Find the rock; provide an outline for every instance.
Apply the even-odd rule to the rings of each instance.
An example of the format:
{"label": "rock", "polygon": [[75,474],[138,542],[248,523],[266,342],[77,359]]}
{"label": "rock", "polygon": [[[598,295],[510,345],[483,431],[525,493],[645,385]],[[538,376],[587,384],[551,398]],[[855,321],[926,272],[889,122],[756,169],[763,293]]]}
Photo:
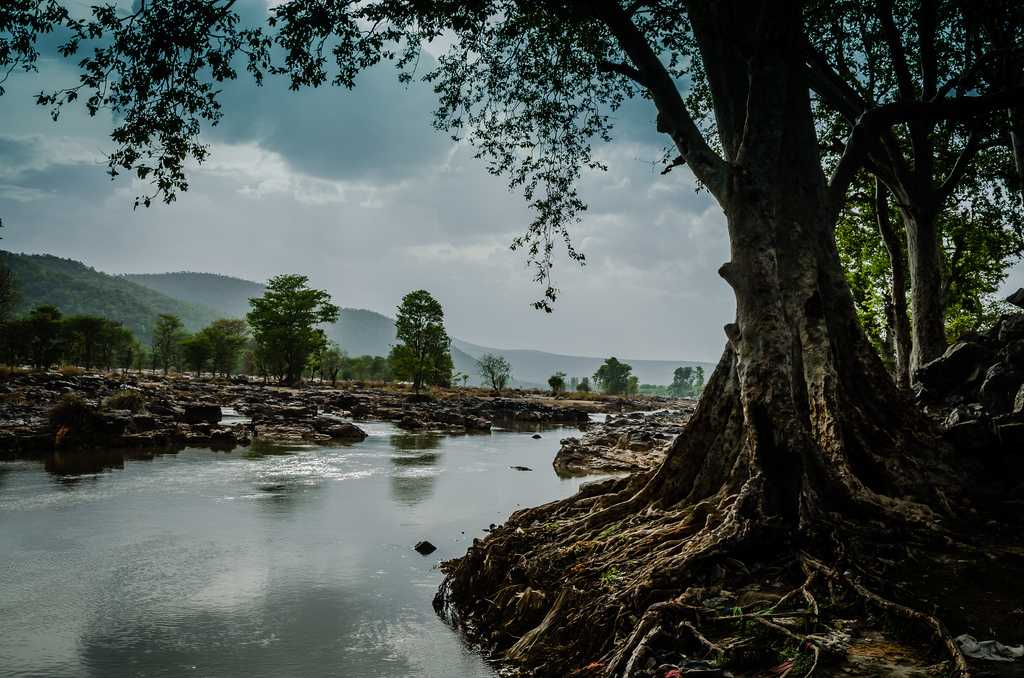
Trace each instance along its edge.
{"label": "rock", "polygon": [[356,425],[351,423],[334,424],[322,432],[328,435],[332,440],[339,440],[357,442],[364,440],[368,437],[368,434]]}
{"label": "rock", "polygon": [[539,434],[535,434],[531,437],[534,439],[540,439],[543,437]]}
{"label": "rock", "polygon": [[1013,411],[1016,413],[1020,413],[1024,412],[1024,384],[1022,384],[1016,395],[1014,402]]}
{"label": "rock", "polygon": [[998,339],[1001,343],[1006,343],[1017,340],[1024,339],[1024,312],[1012,315],[1004,316],[999,326]]}
{"label": "rock", "polygon": [[220,422],[222,415],[221,409],[219,405],[200,403],[185,404],[180,420],[185,423],[191,424],[206,423],[216,423]]}
{"label": "rock", "polygon": [[415,550],[422,555],[428,555],[436,551],[436,547],[428,541],[424,540],[416,543],[414,547]]}
{"label": "rock", "polygon": [[1024,423],[1018,422],[1013,422],[1000,425],[996,428],[996,433],[1003,451],[1009,454],[1021,455],[1024,451]]}
{"label": "rock", "polygon": [[983,418],[955,424],[947,429],[943,435],[956,447],[958,451],[969,453],[984,453],[995,447],[997,439],[990,423]]}
{"label": "rock", "polygon": [[1000,414],[1012,410],[1015,395],[1024,380],[1024,373],[1018,371],[1000,361],[991,366],[986,372],[984,381],[979,390],[980,401],[991,414]]}
{"label": "rock", "polygon": [[1009,303],[1017,306],[1024,309],[1024,288],[1020,288],[1008,296],[1005,301]]}
{"label": "rock", "polygon": [[992,350],[978,341],[959,341],[948,348],[944,354],[921,367],[915,374],[915,380],[919,382],[927,389],[934,389],[945,392],[966,382],[976,380],[983,372],[984,366],[992,357]]}
{"label": "rock", "polygon": [[520,471],[532,471],[533,469],[529,467],[517,465],[516,465],[508,467],[511,468],[509,469]]}

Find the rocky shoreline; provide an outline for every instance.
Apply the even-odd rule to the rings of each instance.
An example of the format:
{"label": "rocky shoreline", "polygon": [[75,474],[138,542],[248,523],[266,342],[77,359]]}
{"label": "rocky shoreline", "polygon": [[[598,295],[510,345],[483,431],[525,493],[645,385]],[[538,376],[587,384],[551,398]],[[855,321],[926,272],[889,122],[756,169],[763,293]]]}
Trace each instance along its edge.
{"label": "rocky shoreline", "polygon": [[358,422],[387,421],[406,431],[454,434],[486,433],[495,428],[541,428],[572,425],[589,430],[568,467],[573,472],[620,472],[646,468],[659,459],[667,440],[681,429],[683,410],[673,410],[657,415],[628,414],[610,415],[606,424],[590,424],[590,413],[613,410],[620,412],[665,404],[648,398],[635,400],[561,401],[534,395],[495,396],[454,390],[431,398],[398,389],[360,386],[286,388],[261,385],[244,378],[216,381],[145,374],[69,374],[56,372],[16,373],[0,378],[0,458],[44,458],[55,452],[70,453],[85,450],[173,451],[188,446],[227,450],[261,441],[285,443],[353,443],[367,437]]}
{"label": "rocky shoreline", "polygon": [[696,407],[696,401],[681,401],[670,408],[649,412],[633,412],[626,414],[609,414],[605,422],[590,425],[582,437],[568,437],[561,440],[559,449],[553,462],[553,467],[560,476],[582,475],[596,473],[622,473],[652,469],[661,463],[675,437],[682,433],[685,425]]}

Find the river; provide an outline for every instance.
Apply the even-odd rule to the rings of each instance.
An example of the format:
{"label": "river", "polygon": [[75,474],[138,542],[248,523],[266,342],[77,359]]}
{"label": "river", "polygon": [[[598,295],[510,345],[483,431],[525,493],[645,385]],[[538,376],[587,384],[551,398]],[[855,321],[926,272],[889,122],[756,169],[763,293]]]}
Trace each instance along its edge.
{"label": "river", "polygon": [[[108,460],[114,467],[90,472],[34,462],[0,462],[0,677],[155,676],[238,677],[482,677],[495,675],[490,666],[432,611],[431,601],[441,579],[436,563],[460,555],[492,523],[500,523],[514,510],[572,494],[582,480],[557,478],[550,465],[560,437],[576,433],[568,429],[545,430],[537,441],[530,432],[501,431],[475,436],[408,435],[384,423],[370,423],[367,440],[351,446],[237,449],[228,453],[195,448],[141,460]],[[422,557],[411,546],[425,538],[439,549]],[[510,466],[531,466],[529,473]]]}

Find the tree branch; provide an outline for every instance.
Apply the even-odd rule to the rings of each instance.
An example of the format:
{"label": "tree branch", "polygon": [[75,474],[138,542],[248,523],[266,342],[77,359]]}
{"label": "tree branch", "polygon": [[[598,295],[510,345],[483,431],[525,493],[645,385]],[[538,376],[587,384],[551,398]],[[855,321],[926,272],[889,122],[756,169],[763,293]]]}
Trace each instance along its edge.
{"label": "tree branch", "polygon": [[943,201],[950,196],[963,177],[967,168],[977,153],[979,149],[982,134],[979,128],[975,127],[971,131],[968,139],[947,176],[941,184],[938,190],[938,200]]}
{"label": "tree branch", "polygon": [[638,72],[658,110],[659,126],[670,134],[678,150],[699,181],[703,183],[722,205],[726,205],[726,182],[728,167],[726,162],[712,149],[694,121],[672,77],[647,39],[616,0],[609,0],[599,3],[581,3],[606,25]]}
{"label": "tree branch", "polygon": [[842,115],[852,125],[867,107],[866,101],[835,72],[820,53],[808,44],[806,48],[807,54],[806,59],[808,80],[812,90],[816,93],[830,106]]}
{"label": "tree branch", "polygon": [[625,76],[640,85],[646,88],[647,84],[644,80],[642,75],[639,70],[627,64],[616,62],[606,61],[602,61],[597,64],[597,71],[604,73],[617,73]]}
{"label": "tree branch", "polygon": [[916,121],[961,120],[984,114],[1000,108],[1007,108],[1024,105],[1024,84],[1003,89],[986,95],[949,98],[938,101],[919,101],[897,102],[880,106],[865,113],[860,123],[878,127]]}
{"label": "tree branch", "polygon": [[883,36],[889,49],[897,81],[900,98],[905,101],[914,100],[916,96],[909,68],[907,63],[905,51],[897,28],[895,24],[893,9],[893,0],[880,0],[878,4],[878,16],[882,29]]}

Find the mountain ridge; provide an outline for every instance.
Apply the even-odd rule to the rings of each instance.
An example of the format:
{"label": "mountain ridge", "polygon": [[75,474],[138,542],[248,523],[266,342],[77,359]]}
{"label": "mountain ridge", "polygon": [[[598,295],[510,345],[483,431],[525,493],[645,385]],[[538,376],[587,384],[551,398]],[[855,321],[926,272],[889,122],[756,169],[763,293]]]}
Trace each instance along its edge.
{"label": "mountain ridge", "polygon": [[[156,312],[170,312],[181,316],[187,328],[193,331],[219,317],[243,317],[248,310],[250,298],[262,295],[264,288],[262,283],[217,273],[187,271],[109,275],[77,261],[44,254],[15,254],[0,250],[0,254],[15,272],[16,278],[26,277],[30,291],[19,307],[19,312],[40,303],[53,303],[65,312],[92,313],[123,321],[141,340],[148,341]],[[512,365],[513,385],[521,387],[546,387],[547,378],[556,371],[563,371],[569,377],[590,377],[606,358],[557,353],[534,349],[496,348],[452,337],[452,356],[456,371],[470,375],[472,384],[480,384],[475,361],[486,352],[504,356]],[[351,355],[387,355],[395,339],[394,321],[391,317],[370,309],[342,308],[339,322],[326,328],[327,335]],[[715,366],[702,361],[619,358],[631,364],[641,383],[669,384],[676,366],[702,366],[708,372]],[[145,320],[147,306],[152,310],[148,326]]]}

